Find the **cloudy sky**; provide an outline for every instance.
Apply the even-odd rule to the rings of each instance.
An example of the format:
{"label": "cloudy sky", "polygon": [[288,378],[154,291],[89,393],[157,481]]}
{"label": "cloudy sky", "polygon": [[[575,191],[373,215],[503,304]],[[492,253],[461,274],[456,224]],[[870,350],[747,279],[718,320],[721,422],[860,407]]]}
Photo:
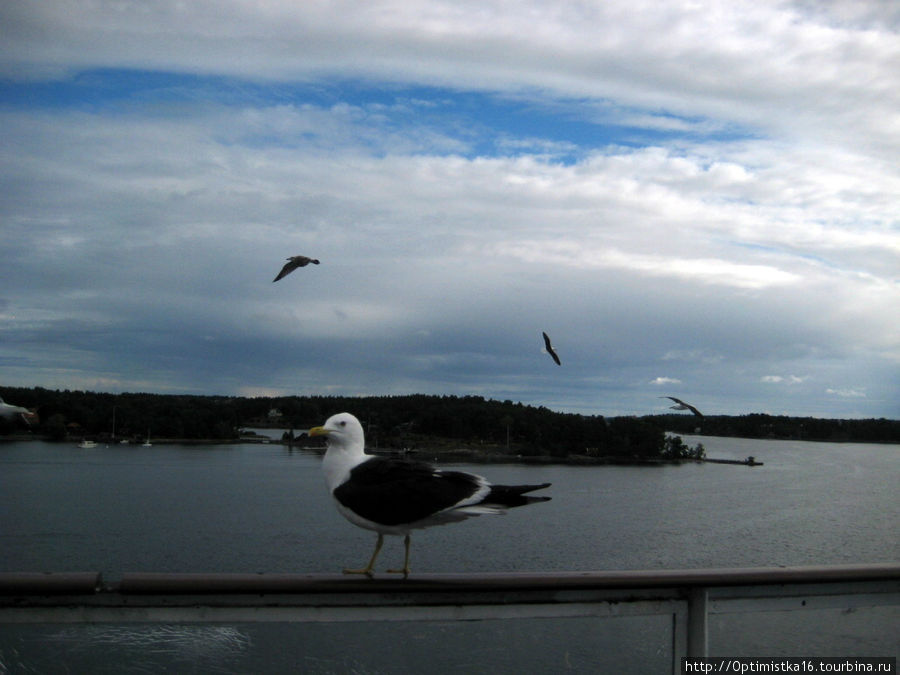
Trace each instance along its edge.
{"label": "cloudy sky", "polygon": [[[768,413],[828,417],[900,417],[900,7],[890,0],[832,2],[583,0],[578,2],[434,1],[311,2],[46,0],[0,3],[0,384],[89,390],[248,395],[315,394],[471,394],[587,414],[647,414],[667,411],[662,395],[680,396],[708,414]],[[286,256],[298,253],[322,260],[272,284]],[[542,350],[541,330],[549,333],[563,362],[558,368]]]}

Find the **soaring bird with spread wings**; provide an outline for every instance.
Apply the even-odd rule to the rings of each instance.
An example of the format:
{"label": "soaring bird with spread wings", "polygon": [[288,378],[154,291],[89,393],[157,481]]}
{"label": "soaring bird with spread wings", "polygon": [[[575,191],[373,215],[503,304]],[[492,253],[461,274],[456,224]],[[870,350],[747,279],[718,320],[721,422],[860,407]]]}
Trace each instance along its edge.
{"label": "soaring bird with spread wings", "polygon": [[319,260],[300,255],[300,256],[287,257],[288,262],[283,267],[277,276],[273,279],[273,283],[286,276],[299,267],[303,267],[311,263],[316,265],[321,264]]}
{"label": "soaring bird with spread wings", "polygon": [[659,398],[667,398],[675,402],[677,405],[670,406],[671,409],[678,410],[689,410],[695,415],[702,418],[704,417],[702,413],[695,407],[677,398],[670,396],[662,396]]}
{"label": "soaring bird with spread wings", "polygon": [[26,408],[6,403],[0,397],[0,417],[15,421],[16,420],[22,420],[26,425],[31,426],[31,419],[34,415]]}
{"label": "soaring bird with spread wings", "polygon": [[542,332],[546,352],[549,354],[557,365],[562,365],[559,357],[552,345],[549,337],[546,332]]}

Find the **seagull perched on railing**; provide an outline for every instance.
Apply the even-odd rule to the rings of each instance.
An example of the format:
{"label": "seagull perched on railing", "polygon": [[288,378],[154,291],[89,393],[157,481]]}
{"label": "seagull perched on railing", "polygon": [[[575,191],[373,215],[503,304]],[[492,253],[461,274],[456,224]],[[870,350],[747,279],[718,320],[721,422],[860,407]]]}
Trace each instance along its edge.
{"label": "seagull perched on railing", "polygon": [[702,413],[695,407],[677,398],[670,396],[662,396],[659,398],[667,398],[675,402],[678,405],[670,406],[671,409],[678,410],[690,410],[693,414],[702,418],[704,417]]}
{"label": "seagull perched on railing", "polygon": [[366,454],[364,450],[364,431],[358,419],[350,413],[340,413],[330,417],[323,425],[309,430],[309,436],[326,436],[327,448],[322,464],[327,486],[339,512],[353,524],[378,532],[375,549],[366,567],[359,569],[344,569],[344,574],[363,574],[371,577],[385,535],[404,535],[405,559],[403,568],[386,571],[409,576],[410,530],[462,521],[470,517],[486,514],[503,514],[508,508],[549,500],[549,497],[531,497],[524,493],[548,487],[550,483],[511,486],[493,485],[481,476],[459,471],[442,470],[424,462]]}
{"label": "seagull perched on railing", "polygon": [[303,267],[311,263],[316,265],[321,264],[319,260],[300,255],[300,256],[287,257],[288,262],[283,267],[279,273],[273,281],[273,283],[287,275],[299,267]]}

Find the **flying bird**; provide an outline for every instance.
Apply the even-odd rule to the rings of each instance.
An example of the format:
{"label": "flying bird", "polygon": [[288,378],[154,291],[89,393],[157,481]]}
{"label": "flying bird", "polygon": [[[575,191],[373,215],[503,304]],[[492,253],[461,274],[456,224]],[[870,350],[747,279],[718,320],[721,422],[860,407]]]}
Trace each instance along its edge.
{"label": "flying bird", "polygon": [[0,397],[0,416],[9,419],[20,419],[26,424],[30,426],[32,421],[29,418],[34,415],[26,408],[6,403]]}
{"label": "flying bird", "polygon": [[550,339],[546,332],[542,332],[544,342],[546,351],[552,358],[557,365],[562,365],[559,357],[552,346]]}
{"label": "flying bird", "polygon": [[662,396],[659,398],[667,398],[675,402],[678,405],[670,406],[671,409],[678,410],[689,410],[695,415],[702,418],[704,417],[702,413],[695,407],[677,398],[669,396]]}
{"label": "flying bird", "polygon": [[409,577],[410,530],[452,523],[483,514],[502,514],[509,508],[547,500],[551,498],[527,496],[529,492],[548,487],[550,483],[511,486],[493,485],[481,476],[459,471],[445,471],[424,462],[366,454],[364,450],[364,431],[357,417],[345,412],[331,416],[323,425],[308,430],[309,436],[326,436],[327,448],[322,464],[327,486],[341,515],[357,526],[377,532],[375,548],[367,565],[361,569],[343,569],[344,574],[363,574],[372,578],[375,562],[383,544],[384,535],[404,535],[405,556],[403,568],[386,570]]}
{"label": "flying bird", "polygon": [[273,279],[273,283],[286,276],[299,267],[304,267],[311,263],[316,265],[321,264],[319,260],[310,258],[305,256],[293,256],[287,258],[288,262],[283,267],[277,276]]}

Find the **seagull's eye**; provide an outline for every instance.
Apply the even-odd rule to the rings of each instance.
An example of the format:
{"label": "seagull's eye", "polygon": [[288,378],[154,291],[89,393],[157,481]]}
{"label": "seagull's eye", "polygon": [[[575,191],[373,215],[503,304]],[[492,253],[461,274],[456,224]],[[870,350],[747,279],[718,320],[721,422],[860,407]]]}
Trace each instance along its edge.
{"label": "seagull's eye", "polygon": [[341,427],[345,427],[346,425],[346,421],[340,421],[339,424]]}

